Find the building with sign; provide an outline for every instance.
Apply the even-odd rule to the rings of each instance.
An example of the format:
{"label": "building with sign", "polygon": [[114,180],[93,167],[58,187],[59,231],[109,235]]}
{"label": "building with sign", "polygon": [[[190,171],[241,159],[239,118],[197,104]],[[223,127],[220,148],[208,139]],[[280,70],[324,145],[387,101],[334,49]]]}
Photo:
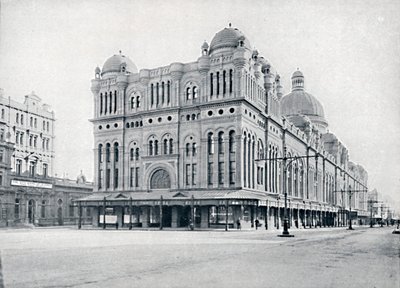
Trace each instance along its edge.
{"label": "building with sign", "polygon": [[[92,193],[92,184],[87,182],[83,175],[80,175],[76,181],[67,180],[53,177],[53,164],[55,155],[53,146],[54,136],[54,113],[47,104],[42,104],[40,98],[33,93],[26,96],[23,104],[4,97],[1,92],[0,97],[0,227],[29,224],[40,225],[52,225],[73,224],[77,222],[78,216],[78,210],[73,200]],[[82,217],[90,218],[90,209],[82,211]]]}
{"label": "building with sign", "polygon": [[95,148],[95,186],[93,195],[80,200],[82,205],[94,209],[93,224],[112,224],[147,227],[182,227],[192,224],[196,227],[233,227],[240,221],[243,227],[253,227],[256,219],[266,227],[281,227],[285,192],[287,192],[290,224],[297,227],[345,225],[351,208],[357,215],[366,212],[364,197],[367,187],[367,173],[361,166],[349,161],[348,150],[333,133],[328,132],[328,123],[325,117],[323,107],[317,98],[305,91],[305,77],[299,70],[292,73],[292,92],[284,96],[280,77],[269,61],[252,48],[248,38],[239,29],[228,27],[216,33],[209,46],[206,42],[200,47],[200,57],[191,63],[176,63],[152,69],[138,69],[131,60],[120,52],[106,60],[102,68],[97,67],[91,87],[95,110],[93,117]]}

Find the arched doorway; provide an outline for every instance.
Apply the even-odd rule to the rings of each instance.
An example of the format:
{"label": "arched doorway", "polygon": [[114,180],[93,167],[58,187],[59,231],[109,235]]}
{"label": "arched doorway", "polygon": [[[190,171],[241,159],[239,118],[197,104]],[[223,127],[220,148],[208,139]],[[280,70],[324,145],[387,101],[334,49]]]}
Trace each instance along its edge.
{"label": "arched doorway", "polygon": [[28,219],[29,223],[34,223],[35,221],[35,201],[32,199],[28,201]]}
{"label": "arched doorway", "polygon": [[63,215],[62,206],[63,202],[62,199],[59,199],[57,202],[58,206],[57,211],[57,217],[58,225],[63,225]]}

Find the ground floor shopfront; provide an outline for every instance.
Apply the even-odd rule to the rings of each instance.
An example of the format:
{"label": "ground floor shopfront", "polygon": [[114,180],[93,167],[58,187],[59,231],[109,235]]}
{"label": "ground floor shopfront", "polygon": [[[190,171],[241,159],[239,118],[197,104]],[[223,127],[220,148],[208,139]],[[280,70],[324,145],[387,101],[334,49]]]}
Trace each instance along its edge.
{"label": "ground floor shopfront", "polygon": [[[263,194],[238,191],[230,192],[202,193],[136,193],[130,193],[108,194],[98,193],[86,198],[76,201],[81,210],[85,207],[92,209],[92,222],[94,226],[106,228],[111,227],[119,228],[124,227],[132,228],[137,227],[147,228],[152,227],[157,227],[161,229],[165,227],[195,229],[201,228],[242,229],[255,228],[264,229],[279,229],[283,227],[284,213],[284,202],[281,198]],[[336,207],[293,199],[288,199],[287,210],[290,228],[299,228],[348,226],[349,214],[347,210]]]}

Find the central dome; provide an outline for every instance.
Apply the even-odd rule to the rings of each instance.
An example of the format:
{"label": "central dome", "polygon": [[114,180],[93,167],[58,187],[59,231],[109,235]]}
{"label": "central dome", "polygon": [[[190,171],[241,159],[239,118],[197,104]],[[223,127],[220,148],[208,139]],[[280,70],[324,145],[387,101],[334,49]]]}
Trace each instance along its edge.
{"label": "central dome", "polygon": [[289,118],[298,115],[304,115],[308,117],[314,125],[315,124],[323,133],[328,126],[328,124],[325,118],[324,111],[322,104],[312,95],[304,91],[304,75],[299,71],[295,71],[292,76],[292,92],[284,96],[281,101],[281,114]]}
{"label": "central dome", "polygon": [[121,64],[125,63],[126,64],[125,71],[132,73],[138,73],[138,70],[136,66],[129,58],[124,55],[120,54],[116,54],[107,59],[103,66],[101,75],[104,75],[105,73],[114,72],[120,72],[121,70]]}
{"label": "central dome", "polygon": [[210,54],[214,51],[221,48],[235,48],[239,46],[240,41],[242,41],[244,47],[250,49],[251,49],[251,45],[249,41],[241,31],[236,28],[234,28],[228,27],[230,28],[225,28],[217,33],[216,34],[212,40],[210,46]]}

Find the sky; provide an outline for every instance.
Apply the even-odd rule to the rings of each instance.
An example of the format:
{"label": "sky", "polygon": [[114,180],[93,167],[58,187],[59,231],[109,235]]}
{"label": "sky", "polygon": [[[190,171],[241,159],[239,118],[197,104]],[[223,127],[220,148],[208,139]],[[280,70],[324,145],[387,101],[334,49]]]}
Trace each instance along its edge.
{"label": "sky", "polygon": [[96,66],[102,67],[106,59],[120,50],[134,62],[138,68],[154,68],[176,62],[194,62],[200,55],[200,48],[205,39],[209,44],[215,34],[231,23],[245,34],[254,48],[271,63],[281,76],[285,93],[290,93],[290,75],[298,68],[304,73],[306,90],[317,98],[323,105],[330,132],[334,132],[349,150],[350,160],[363,166],[369,173],[369,189],[376,188],[379,192],[400,202],[400,18],[400,1],[293,1],[289,0],[249,1],[198,1],[190,0],[160,1],[156,0],[122,1],[82,0],[78,1],[40,0],[0,0],[0,85],[5,95],[22,102],[25,95],[33,91],[46,103],[50,104],[56,115],[56,172],[58,176],[76,177],[82,171],[89,179],[93,179],[93,130],[89,119],[93,117],[93,97],[90,88]]}

